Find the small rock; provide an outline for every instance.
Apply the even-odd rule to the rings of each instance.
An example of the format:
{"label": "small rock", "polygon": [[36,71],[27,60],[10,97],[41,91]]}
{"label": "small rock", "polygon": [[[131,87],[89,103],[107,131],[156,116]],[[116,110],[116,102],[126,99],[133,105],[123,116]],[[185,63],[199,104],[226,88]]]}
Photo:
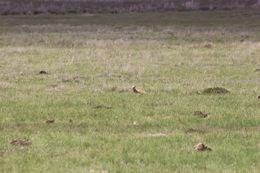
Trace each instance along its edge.
{"label": "small rock", "polygon": [[207,146],[206,145],[202,143],[199,143],[195,145],[194,144],[193,149],[196,151],[212,151],[212,149]]}
{"label": "small rock", "polygon": [[260,99],[260,95],[256,98],[259,99]]}
{"label": "small rock", "polygon": [[255,72],[260,72],[260,68],[256,68],[258,69],[255,69]]}
{"label": "small rock", "polygon": [[11,141],[11,143],[9,144],[16,145],[23,145],[23,146],[27,145],[31,145],[33,143],[28,139],[18,139]]}
{"label": "small rock", "polygon": [[50,119],[46,120],[46,123],[51,124],[49,123],[54,123],[56,121],[53,119]]}
{"label": "small rock", "polygon": [[48,72],[44,70],[42,70],[38,73],[44,75],[48,74]]}
{"label": "small rock", "polygon": [[201,118],[205,118],[209,115],[208,114],[200,111],[196,111],[195,110],[194,115]]}

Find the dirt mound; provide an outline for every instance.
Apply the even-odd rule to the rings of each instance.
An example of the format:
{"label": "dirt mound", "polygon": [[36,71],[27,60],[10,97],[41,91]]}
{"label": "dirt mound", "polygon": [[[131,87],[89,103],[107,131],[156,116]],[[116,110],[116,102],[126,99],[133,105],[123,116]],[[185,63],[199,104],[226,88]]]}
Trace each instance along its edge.
{"label": "dirt mound", "polygon": [[230,91],[222,87],[214,87],[210,88],[207,88],[202,91],[202,94],[226,94],[230,93]]}

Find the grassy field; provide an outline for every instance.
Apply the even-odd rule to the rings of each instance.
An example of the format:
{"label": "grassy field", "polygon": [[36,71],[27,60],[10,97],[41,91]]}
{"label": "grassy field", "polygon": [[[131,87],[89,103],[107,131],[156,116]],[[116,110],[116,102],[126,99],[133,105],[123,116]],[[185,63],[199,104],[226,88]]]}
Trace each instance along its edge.
{"label": "grassy field", "polygon": [[[260,68],[260,11],[216,11],[212,12],[180,12],[80,15],[0,16],[0,173],[22,172],[85,173],[125,172],[156,173],[186,172],[239,173],[257,173],[260,169],[260,100],[256,98],[260,93],[260,71],[255,70]],[[230,94],[201,94],[204,89],[217,86],[228,89]],[[28,137],[33,143],[28,146],[15,146],[10,144],[11,140]],[[211,147],[213,151],[195,152],[192,146],[201,141]],[[146,90],[146,94],[140,96],[130,91],[133,84]],[[193,115],[193,111],[203,111],[209,113],[208,117],[203,119]],[[46,70],[48,75],[39,75],[40,70]],[[54,119],[55,123],[45,123],[49,119]]]}

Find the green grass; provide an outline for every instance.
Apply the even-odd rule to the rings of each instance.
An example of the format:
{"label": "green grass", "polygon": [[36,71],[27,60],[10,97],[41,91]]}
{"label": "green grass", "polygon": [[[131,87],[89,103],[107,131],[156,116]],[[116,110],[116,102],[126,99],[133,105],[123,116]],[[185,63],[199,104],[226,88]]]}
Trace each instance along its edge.
{"label": "green grass", "polygon": [[[235,173],[256,172],[260,170],[259,160],[260,156],[260,101],[256,98],[260,93],[260,73],[254,70],[260,67],[260,11],[215,11],[213,12],[191,12],[135,13],[116,15],[107,14],[50,16],[46,15],[30,16],[0,16],[0,172],[56,172],[143,172],[182,172],[230,172]],[[223,87],[229,90],[229,94],[198,94],[208,87]],[[201,141],[211,147],[213,151],[200,153],[194,152],[192,146]],[[23,147],[9,144],[14,139],[26,137],[32,141],[32,145]],[[144,88],[148,94],[138,96],[130,91],[133,85]],[[206,119],[200,119],[192,114],[198,110],[210,113]],[[39,75],[39,70],[47,70],[49,75]],[[47,124],[46,119],[55,119],[55,123]],[[191,133],[186,133],[190,129],[198,129]]]}

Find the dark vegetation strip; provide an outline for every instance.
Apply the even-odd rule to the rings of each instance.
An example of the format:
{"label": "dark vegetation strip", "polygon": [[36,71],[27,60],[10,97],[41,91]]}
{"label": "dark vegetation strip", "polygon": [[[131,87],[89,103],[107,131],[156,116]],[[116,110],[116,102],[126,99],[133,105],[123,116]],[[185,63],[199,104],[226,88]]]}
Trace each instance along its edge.
{"label": "dark vegetation strip", "polygon": [[217,9],[226,10],[241,8],[260,8],[260,0],[220,0],[216,1],[202,0],[166,0],[162,1],[156,0],[103,0],[99,1],[93,0],[61,0],[57,1],[45,0],[2,0],[0,3],[0,14],[5,15],[28,14],[28,15],[45,13],[56,14],[81,13],[112,13],[129,12],[136,11],[134,12],[155,11],[160,11],[183,10],[213,10]]}

